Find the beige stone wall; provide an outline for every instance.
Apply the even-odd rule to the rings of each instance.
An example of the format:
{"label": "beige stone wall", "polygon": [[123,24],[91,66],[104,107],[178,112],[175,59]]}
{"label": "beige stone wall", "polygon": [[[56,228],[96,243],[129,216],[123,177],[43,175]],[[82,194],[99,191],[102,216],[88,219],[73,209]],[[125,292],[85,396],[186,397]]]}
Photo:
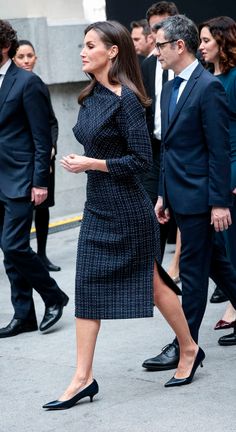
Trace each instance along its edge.
{"label": "beige stone wall", "polygon": [[33,18],[46,17],[49,22],[78,22],[102,20],[105,19],[105,0],[32,0],[12,0],[8,1],[4,0],[0,0],[0,15],[1,19]]}
{"label": "beige stone wall", "polygon": [[0,14],[2,19],[8,19],[40,17],[47,17],[48,20],[73,20],[82,21],[85,19],[83,9],[83,4],[82,0],[38,0],[34,1],[30,0],[14,0],[8,1],[4,0],[0,0]]}

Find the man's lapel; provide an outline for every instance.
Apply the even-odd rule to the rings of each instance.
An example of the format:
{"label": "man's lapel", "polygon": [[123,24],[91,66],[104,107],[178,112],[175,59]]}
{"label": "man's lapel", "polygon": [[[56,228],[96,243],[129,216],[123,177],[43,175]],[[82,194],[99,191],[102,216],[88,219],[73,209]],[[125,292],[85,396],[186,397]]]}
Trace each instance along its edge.
{"label": "man's lapel", "polygon": [[162,110],[161,114],[162,120],[162,126],[163,136],[165,136],[169,126],[169,116],[168,112],[169,110],[169,106],[172,88],[172,84],[173,82],[172,80],[168,82],[167,82],[164,87],[163,97],[163,101],[161,109]]}
{"label": "man's lapel", "polygon": [[200,63],[193,72],[186,85],[180,97],[176,106],[176,108],[170,121],[168,125],[168,110],[170,99],[172,87],[170,85],[168,89],[168,94],[166,94],[166,101],[167,109],[165,117],[164,115],[165,122],[164,129],[165,137],[169,131],[175,122],[175,121],[179,114],[183,106],[190,95],[193,89],[196,84],[199,77],[204,69],[202,65]]}
{"label": "man's lapel", "polygon": [[17,71],[17,68],[13,62],[12,63],[7,71],[2,83],[2,85],[0,89],[0,112],[9,92],[12,87],[14,83],[16,78],[15,75]]}

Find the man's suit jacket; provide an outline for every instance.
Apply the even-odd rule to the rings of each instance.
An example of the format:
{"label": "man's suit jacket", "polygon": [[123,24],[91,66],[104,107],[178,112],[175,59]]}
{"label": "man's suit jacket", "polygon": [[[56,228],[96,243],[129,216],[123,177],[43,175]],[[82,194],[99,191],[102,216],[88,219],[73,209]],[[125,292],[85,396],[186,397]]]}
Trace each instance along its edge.
{"label": "man's suit jacket", "polygon": [[143,62],[141,66],[142,73],[144,85],[148,96],[152,99],[152,103],[149,108],[148,106],[146,109],[146,117],[148,129],[151,138],[153,138],[154,127],[155,107],[155,98],[156,100],[155,91],[155,83],[156,67],[157,57],[153,55],[149,56],[151,57],[146,58]]}
{"label": "man's suit jacket", "polygon": [[231,205],[230,179],[230,152],[228,126],[228,109],[224,89],[220,82],[199,64],[193,72],[180,97],[170,123],[168,119],[168,110],[172,87],[172,80],[164,85],[161,100],[162,124],[162,155],[160,183],[160,194],[164,199],[164,205],[168,206],[168,201],[175,213],[184,214],[195,214],[207,212],[212,206],[227,207]]}
{"label": "man's suit jacket", "polygon": [[32,186],[45,187],[48,185],[49,170],[52,144],[50,124],[49,121],[50,115],[48,102],[45,90],[45,85],[37,75],[19,68],[12,62],[4,78],[0,91],[0,190],[9,198],[17,198],[30,196]]}

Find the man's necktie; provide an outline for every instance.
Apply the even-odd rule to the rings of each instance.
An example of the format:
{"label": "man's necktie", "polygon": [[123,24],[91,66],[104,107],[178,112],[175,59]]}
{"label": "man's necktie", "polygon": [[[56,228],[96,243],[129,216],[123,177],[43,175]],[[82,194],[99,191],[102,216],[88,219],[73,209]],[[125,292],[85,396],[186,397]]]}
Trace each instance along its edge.
{"label": "man's necktie", "polygon": [[176,76],[173,81],[172,91],[171,94],[169,106],[169,122],[174,112],[176,106],[178,94],[179,89],[181,82],[182,84],[183,78]]}

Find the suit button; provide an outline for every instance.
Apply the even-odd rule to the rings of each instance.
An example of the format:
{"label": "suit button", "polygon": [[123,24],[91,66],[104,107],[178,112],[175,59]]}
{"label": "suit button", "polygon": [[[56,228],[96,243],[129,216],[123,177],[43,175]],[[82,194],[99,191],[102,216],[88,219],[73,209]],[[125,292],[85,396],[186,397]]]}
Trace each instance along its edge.
{"label": "suit button", "polygon": [[165,147],[166,152],[167,150],[168,152],[169,147],[167,144]]}

